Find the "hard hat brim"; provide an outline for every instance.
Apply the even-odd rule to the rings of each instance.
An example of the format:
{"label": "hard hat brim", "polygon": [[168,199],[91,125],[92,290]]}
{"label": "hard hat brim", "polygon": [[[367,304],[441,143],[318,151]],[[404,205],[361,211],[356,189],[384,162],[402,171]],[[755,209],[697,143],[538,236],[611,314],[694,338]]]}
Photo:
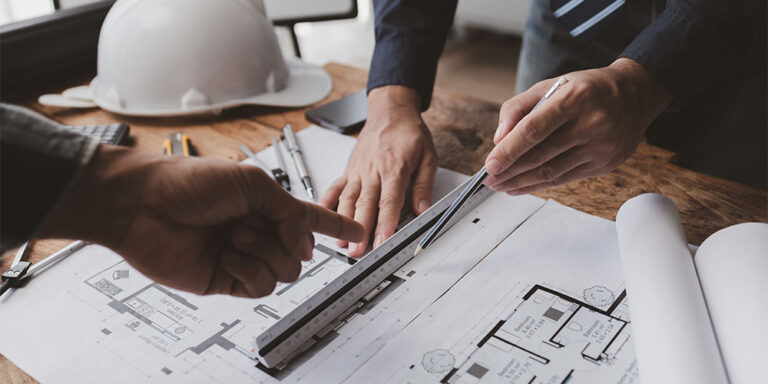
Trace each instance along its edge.
{"label": "hard hat brim", "polygon": [[283,107],[301,107],[313,104],[325,98],[330,92],[332,88],[332,80],[325,70],[296,58],[286,58],[285,61],[290,73],[289,79],[285,88],[275,93],[267,93],[249,98],[244,100],[244,104],[248,104]]}
{"label": "hard hat brim", "polygon": [[[149,109],[145,108],[137,109],[128,107],[124,108],[115,105],[99,98],[100,92],[93,92],[93,101],[101,108],[113,113],[128,116],[144,116],[163,117],[202,114],[218,113],[225,109],[245,105],[255,105],[281,107],[302,107],[310,105],[322,100],[329,94],[332,88],[332,81],[329,75],[324,69],[305,62],[297,58],[286,58],[285,62],[290,74],[286,86],[278,92],[266,93],[242,99],[230,100],[224,102],[187,108],[167,109]],[[92,90],[97,88],[99,80],[97,76],[90,85]]]}

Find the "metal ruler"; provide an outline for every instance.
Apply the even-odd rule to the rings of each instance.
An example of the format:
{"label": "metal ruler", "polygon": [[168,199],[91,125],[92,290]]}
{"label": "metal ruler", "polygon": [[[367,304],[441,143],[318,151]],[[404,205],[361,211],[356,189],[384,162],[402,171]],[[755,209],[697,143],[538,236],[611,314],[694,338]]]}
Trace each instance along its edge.
{"label": "metal ruler", "polygon": [[[470,181],[467,181],[444,197],[425,212],[414,219],[382,244],[356,263],[350,268],[273,325],[256,338],[254,352],[250,355],[269,368],[279,366],[297,355],[296,351],[364,296],[373,290],[387,277],[395,272],[412,258],[419,238],[434,225],[442,214],[458,196]],[[462,208],[446,226],[444,232],[457,221],[494,192],[484,186],[477,190]]]}

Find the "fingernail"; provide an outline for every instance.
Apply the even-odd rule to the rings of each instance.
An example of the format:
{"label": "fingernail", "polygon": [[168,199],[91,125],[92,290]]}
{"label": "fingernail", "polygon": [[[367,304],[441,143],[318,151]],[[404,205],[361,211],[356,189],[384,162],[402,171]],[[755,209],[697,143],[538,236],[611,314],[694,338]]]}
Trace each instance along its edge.
{"label": "fingernail", "polygon": [[486,163],[486,171],[491,175],[495,175],[501,172],[501,163],[496,159],[492,159]]}
{"label": "fingernail", "polygon": [[483,182],[486,186],[493,186],[496,182],[496,180],[494,176],[490,175],[488,176],[487,176]]}
{"label": "fingernail", "polygon": [[425,198],[418,203],[418,208],[419,212],[417,213],[422,213],[428,209],[430,204]]}
{"label": "fingernail", "polygon": [[514,191],[509,191],[506,193],[510,196],[517,196],[521,194],[520,191],[516,190],[512,190]]}
{"label": "fingernail", "polygon": [[352,243],[351,245],[350,243],[349,250],[350,256],[353,255],[355,255],[352,257],[357,257],[361,256],[357,253],[361,251],[362,245],[359,243]]}
{"label": "fingernail", "polygon": [[315,245],[313,239],[309,239],[309,248],[307,253],[303,259],[304,261],[308,261],[313,259],[314,253],[314,247]]}
{"label": "fingernail", "polygon": [[496,144],[500,139],[503,129],[504,122],[500,122],[495,132],[493,140]]}
{"label": "fingernail", "polygon": [[374,248],[379,246],[380,245],[384,242],[385,238],[383,234],[379,234],[377,235],[376,235],[374,243]]}

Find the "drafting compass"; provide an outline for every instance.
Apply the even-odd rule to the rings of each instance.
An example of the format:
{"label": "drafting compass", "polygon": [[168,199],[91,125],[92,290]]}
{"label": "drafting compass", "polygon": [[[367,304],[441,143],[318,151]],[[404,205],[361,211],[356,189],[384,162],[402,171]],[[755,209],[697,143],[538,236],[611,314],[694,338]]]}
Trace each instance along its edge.
{"label": "drafting compass", "polygon": [[282,187],[288,191],[291,191],[290,181],[285,169],[286,169],[283,157],[282,157],[280,141],[279,143],[276,138],[272,137],[271,139],[276,156],[278,167],[276,168],[271,168],[259,159],[248,147],[243,144],[240,145],[240,149],[253,161],[261,166],[265,170],[270,170],[274,178]]}
{"label": "drafting compass", "polygon": [[4,292],[10,288],[16,288],[22,286],[25,281],[37,275],[88,244],[84,241],[79,240],[72,243],[35,264],[25,260],[28,256],[30,247],[29,242],[25,243],[20,247],[15,256],[11,267],[2,274],[2,282],[0,285],[0,297]]}

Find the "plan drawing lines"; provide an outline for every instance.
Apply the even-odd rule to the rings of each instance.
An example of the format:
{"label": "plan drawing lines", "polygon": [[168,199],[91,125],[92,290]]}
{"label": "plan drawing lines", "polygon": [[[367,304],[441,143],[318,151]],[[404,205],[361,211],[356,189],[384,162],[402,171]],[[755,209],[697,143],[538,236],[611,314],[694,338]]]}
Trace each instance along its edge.
{"label": "plan drawing lines", "polygon": [[[601,366],[612,365],[616,356],[631,337],[624,290],[610,303],[599,301],[608,308],[601,309],[581,300],[536,283],[523,296],[521,301],[509,316],[497,322],[477,344],[467,359],[445,375],[441,383],[567,383],[576,372],[593,370]],[[604,287],[599,287],[601,297],[614,297],[613,293]]]}

